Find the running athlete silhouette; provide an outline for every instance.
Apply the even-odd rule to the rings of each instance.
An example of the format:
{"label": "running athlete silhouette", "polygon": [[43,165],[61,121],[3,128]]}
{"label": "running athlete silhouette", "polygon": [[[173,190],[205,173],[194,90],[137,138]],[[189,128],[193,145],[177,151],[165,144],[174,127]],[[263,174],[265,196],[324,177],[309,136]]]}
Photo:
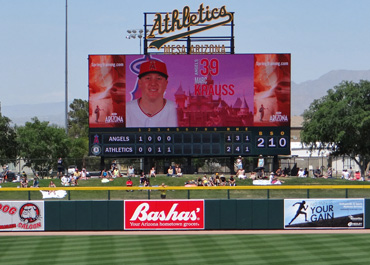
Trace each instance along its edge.
{"label": "running athlete silhouette", "polygon": [[297,202],[291,207],[293,207],[297,204],[299,204],[299,207],[294,217],[290,222],[289,225],[301,214],[304,214],[306,223],[308,221],[307,218],[307,213],[303,211],[307,210],[308,206],[304,206],[306,202],[304,201],[301,202]]}

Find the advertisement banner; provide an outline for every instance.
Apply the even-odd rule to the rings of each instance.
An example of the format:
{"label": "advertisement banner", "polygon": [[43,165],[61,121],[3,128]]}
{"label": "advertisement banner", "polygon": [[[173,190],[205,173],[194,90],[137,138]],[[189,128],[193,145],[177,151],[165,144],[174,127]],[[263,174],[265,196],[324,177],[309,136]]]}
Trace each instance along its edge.
{"label": "advertisement banner", "polygon": [[44,201],[0,201],[0,231],[44,231]]}
{"label": "advertisement banner", "polygon": [[218,127],[267,127],[290,126],[291,84],[290,65],[290,54],[253,54],[205,55],[193,54],[191,55],[89,55],[89,122],[90,128],[147,128]]}
{"label": "advertisement banner", "polygon": [[342,228],[354,229],[359,228],[364,228],[365,221],[365,217],[364,213],[365,209],[365,203],[364,199],[284,199],[284,225],[285,229],[294,229],[301,228],[299,229],[326,228],[324,229],[331,228],[335,229]]}
{"label": "advertisement banner", "polygon": [[124,229],[127,230],[195,230],[204,229],[204,200],[124,200]]}

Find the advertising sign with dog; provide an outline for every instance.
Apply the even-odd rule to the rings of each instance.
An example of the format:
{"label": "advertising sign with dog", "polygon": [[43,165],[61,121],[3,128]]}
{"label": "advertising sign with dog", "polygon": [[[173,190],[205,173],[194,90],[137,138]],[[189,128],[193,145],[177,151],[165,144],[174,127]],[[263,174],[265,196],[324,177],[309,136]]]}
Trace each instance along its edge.
{"label": "advertising sign with dog", "polygon": [[0,204],[0,231],[44,231],[44,201],[2,201]]}

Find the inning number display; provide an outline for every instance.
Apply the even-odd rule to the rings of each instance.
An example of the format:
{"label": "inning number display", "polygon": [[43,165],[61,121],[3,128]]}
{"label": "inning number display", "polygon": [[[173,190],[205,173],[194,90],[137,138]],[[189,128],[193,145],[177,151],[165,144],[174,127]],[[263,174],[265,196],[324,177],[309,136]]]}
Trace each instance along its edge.
{"label": "inning number display", "polygon": [[90,132],[90,155],[110,157],[175,156],[224,156],[247,155],[253,156],[261,154],[264,155],[290,155],[290,132],[289,128],[279,127],[266,127],[264,128],[249,128],[242,131],[232,131],[215,129],[212,131],[208,128],[194,130],[174,131],[163,130],[153,131],[145,131],[118,133],[112,133]]}

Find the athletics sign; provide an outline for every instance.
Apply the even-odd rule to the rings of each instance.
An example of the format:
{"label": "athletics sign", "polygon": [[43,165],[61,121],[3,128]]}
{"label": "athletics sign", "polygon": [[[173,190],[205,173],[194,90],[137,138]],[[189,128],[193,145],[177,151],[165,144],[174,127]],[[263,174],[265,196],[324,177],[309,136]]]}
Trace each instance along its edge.
{"label": "athletics sign", "polygon": [[[160,49],[165,54],[234,54],[234,17],[233,12],[228,12],[225,6],[213,8],[201,4],[197,10],[190,10],[190,6],[186,6],[181,10],[174,9],[172,12],[155,12],[157,13],[148,12],[144,13],[144,45],[144,54],[149,54],[151,50],[157,54]],[[216,37],[208,34],[197,35],[195,38],[191,37],[195,34],[204,32],[214,28],[218,28]]]}
{"label": "athletics sign", "polygon": [[136,201],[126,200],[124,203],[124,230],[185,230],[204,229],[204,200],[158,200],[142,201],[134,200]]}

